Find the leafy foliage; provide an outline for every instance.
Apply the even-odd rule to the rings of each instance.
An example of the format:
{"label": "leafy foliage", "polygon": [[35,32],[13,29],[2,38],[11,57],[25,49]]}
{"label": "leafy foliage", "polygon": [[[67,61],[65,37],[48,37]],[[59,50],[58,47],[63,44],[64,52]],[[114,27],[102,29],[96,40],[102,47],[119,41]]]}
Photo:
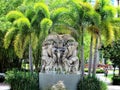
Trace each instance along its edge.
{"label": "leafy foliage", "polygon": [[[27,49],[28,51],[28,45],[31,40],[33,51],[34,57],[34,61],[36,61],[40,60],[41,54],[40,56],[41,51],[41,47],[40,47],[45,36],[52,32],[52,31],[57,32],[61,34],[64,33],[68,33],[73,35],[79,43],[79,48],[81,45],[81,36],[84,36],[86,40],[82,43],[85,44],[85,57],[87,60],[88,54],[87,56],[89,49],[88,50],[89,44],[88,44],[90,36],[87,32],[87,34],[83,34],[81,31],[82,29],[86,32],[87,29],[88,31],[88,26],[91,35],[97,36],[98,34],[104,36],[103,41],[107,42],[107,44],[111,43],[114,39],[118,38],[120,30],[119,25],[119,19],[117,20],[113,19],[116,14],[116,9],[110,4],[110,0],[96,0],[96,3],[94,7],[89,3],[92,0],[3,0],[1,1],[0,2],[1,7],[0,10],[0,15],[2,16],[0,19],[0,29],[2,29],[2,31],[7,32],[4,39],[4,44],[5,48],[11,49],[8,47],[13,47],[14,45],[14,49],[16,53],[20,58],[26,58],[26,56],[24,57],[24,53],[28,54]],[[117,10],[118,14],[119,12],[119,7]],[[10,22],[7,21],[8,18]],[[7,15],[7,16],[4,15],[8,14]],[[87,55],[86,53],[87,50]]]}
{"label": "leafy foliage", "polygon": [[46,4],[42,3],[36,3],[34,6],[35,11],[38,13],[43,13],[44,14],[46,18],[50,18],[50,15],[49,10]]}
{"label": "leafy foliage", "polygon": [[0,16],[6,15],[9,11],[16,9],[18,6],[22,4],[23,0],[0,0]]}
{"label": "leafy foliage", "polygon": [[16,20],[15,19],[14,23],[13,23],[16,28],[20,29],[23,34],[27,34],[31,32],[30,30],[31,26],[31,24],[28,18],[20,18]]}
{"label": "leafy foliage", "polygon": [[6,15],[8,16],[6,16],[8,20],[12,22],[17,19],[21,17],[25,17],[24,16],[21,12],[17,11],[11,11]]}
{"label": "leafy foliage", "polygon": [[102,46],[101,50],[103,51],[104,57],[104,58],[108,58],[114,63],[117,65],[120,65],[120,59],[119,61],[120,57],[120,52],[119,54],[120,46],[120,40],[116,40],[118,41],[115,41],[111,44],[113,45],[109,45],[105,47],[106,46]]}
{"label": "leafy foliage", "polygon": [[[102,69],[96,69],[96,73],[104,73],[104,70]],[[88,72],[88,69],[86,68],[83,70],[86,72]]]}
{"label": "leafy foliage", "polygon": [[12,29],[9,29],[5,36],[4,43],[4,47],[7,48],[8,48],[10,44],[12,39],[13,39],[16,32],[16,29],[14,28],[10,28]]}
{"label": "leafy foliage", "polygon": [[111,46],[111,44],[106,46],[107,47],[103,46],[102,46],[101,50],[103,51],[104,57],[105,58],[109,59],[115,64],[113,65],[117,65],[119,68],[119,76],[120,74],[120,52],[119,54],[120,46],[120,40],[116,40],[118,41],[114,41],[112,44]]}
{"label": "leafy foliage", "polygon": [[48,34],[49,29],[52,27],[52,21],[50,19],[46,18],[44,18],[41,22],[40,24],[42,32],[45,32],[44,35],[47,34]]}
{"label": "leafy foliage", "polygon": [[120,85],[120,76],[113,76],[112,80],[112,84],[115,85]]}
{"label": "leafy foliage", "polygon": [[13,70],[11,71],[7,71],[6,73],[5,82],[10,84],[12,89],[13,90],[39,90],[39,86],[38,83],[39,85],[38,80],[38,74],[34,72],[33,74],[29,72],[17,71],[18,70]]}
{"label": "leafy foliage", "polygon": [[76,90],[107,90],[107,85],[103,82],[98,79],[99,78],[91,77],[85,77],[83,81],[81,79],[78,84],[78,89]]}

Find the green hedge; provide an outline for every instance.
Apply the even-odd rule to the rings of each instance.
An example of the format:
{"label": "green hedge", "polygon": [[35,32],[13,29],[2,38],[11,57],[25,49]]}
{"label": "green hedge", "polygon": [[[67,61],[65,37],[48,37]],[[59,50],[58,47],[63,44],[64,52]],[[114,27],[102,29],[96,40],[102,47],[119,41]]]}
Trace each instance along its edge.
{"label": "green hedge", "polygon": [[[96,73],[104,73],[104,70],[102,69],[96,69]],[[84,71],[87,72],[88,72],[88,68],[85,68]]]}
{"label": "green hedge", "polygon": [[77,90],[107,90],[107,85],[103,82],[98,79],[99,78],[92,77],[88,77],[88,76],[84,78],[83,81],[81,79],[78,84]]}
{"label": "green hedge", "polygon": [[120,76],[114,76],[112,79],[113,86],[114,85],[120,85]]}
{"label": "green hedge", "polygon": [[39,85],[38,74],[34,72],[34,73],[20,71],[14,70],[10,71],[7,71],[6,73],[5,82],[10,84],[12,89],[13,90],[39,90]]}

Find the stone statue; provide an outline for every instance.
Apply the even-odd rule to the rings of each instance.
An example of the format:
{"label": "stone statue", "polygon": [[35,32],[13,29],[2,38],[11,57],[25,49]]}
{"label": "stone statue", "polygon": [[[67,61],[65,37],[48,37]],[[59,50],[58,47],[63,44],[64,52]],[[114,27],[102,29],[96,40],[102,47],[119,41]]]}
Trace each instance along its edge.
{"label": "stone statue", "polygon": [[74,39],[74,38],[69,35],[65,34],[66,35],[49,35],[45,40],[43,43],[42,48],[42,59],[41,61],[42,65],[41,72],[56,71],[62,72],[63,71],[67,73],[76,73],[78,70],[79,64],[79,60],[77,56],[77,48],[78,44]]}
{"label": "stone statue", "polygon": [[64,81],[58,81],[57,84],[53,85],[51,88],[51,90],[66,90],[65,86],[63,82]]}

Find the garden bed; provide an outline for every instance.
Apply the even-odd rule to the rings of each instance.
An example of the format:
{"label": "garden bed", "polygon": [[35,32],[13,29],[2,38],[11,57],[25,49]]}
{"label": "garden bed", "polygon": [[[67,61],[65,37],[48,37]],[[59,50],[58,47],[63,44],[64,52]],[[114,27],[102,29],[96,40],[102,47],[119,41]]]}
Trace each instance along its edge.
{"label": "garden bed", "polygon": [[112,84],[115,85],[120,85],[120,76],[114,76],[112,79]]}

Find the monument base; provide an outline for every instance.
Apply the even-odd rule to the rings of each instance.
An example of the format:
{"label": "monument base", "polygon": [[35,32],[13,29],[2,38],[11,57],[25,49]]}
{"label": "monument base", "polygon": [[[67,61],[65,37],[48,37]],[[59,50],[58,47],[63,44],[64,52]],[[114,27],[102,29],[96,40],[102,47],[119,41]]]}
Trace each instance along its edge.
{"label": "monument base", "polygon": [[77,90],[77,83],[79,82],[80,78],[80,74],[61,74],[47,73],[41,73],[40,71],[39,76],[39,90],[49,90],[47,89],[51,88],[51,86],[55,84],[59,81],[63,81],[64,84],[67,90]]}

